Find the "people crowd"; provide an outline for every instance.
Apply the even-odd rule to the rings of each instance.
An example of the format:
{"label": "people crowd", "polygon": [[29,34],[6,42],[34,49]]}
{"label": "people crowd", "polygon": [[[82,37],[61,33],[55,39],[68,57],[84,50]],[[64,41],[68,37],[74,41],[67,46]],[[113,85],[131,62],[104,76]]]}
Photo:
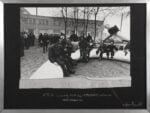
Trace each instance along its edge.
{"label": "people crowd", "polygon": [[[58,35],[43,33],[45,34],[40,33],[38,37],[38,44],[37,46],[42,48],[43,52],[43,54],[48,53],[48,58],[50,62],[61,66],[62,70],[63,70],[64,76],[68,77],[70,74],[75,73],[74,67],[77,65],[77,61],[76,63],[71,57],[71,53],[76,51],[78,49],[80,49],[80,60],[78,61],[84,62],[88,62],[89,60],[90,52],[93,48],[95,45],[94,41],[89,33],[88,34],[86,37],[84,33],[80,36],[77,36],[74,31],[73,33],[69,36],[71,37],[66,37],[64,33],[60,33],[60,35],[56,34]],[[30,47],[35,45],[35,37],[34,33],[30,32],[30,33],[25,32],[21,32],[20,37],[21,35],[21,47],[20,45],[21,51],[21,56],[24,56],[24,49],[28,50]],[[111,44],[107,45],[103,43],[100,44],[96,52],[96,54],[100,53],[99,58],[101,61],[103,58],[103,54],[106,53],[108,60],[110,55],[112,59],[114,55],[114,50],[118,50],[114,44],[114,41],[112,41]],[[78,44],[78,46],[75,50],[74,48],[74,43],[77,42]]]}
{"label": "people crowd", "polygon": [[24,56],[24,49],[28,50],[30,47],[35,45],[35,36],[31,31],[30,33],[26,32],[21,32],[20,35],[20,43],[21,41],[20,46],[20,55],[21,57]]}

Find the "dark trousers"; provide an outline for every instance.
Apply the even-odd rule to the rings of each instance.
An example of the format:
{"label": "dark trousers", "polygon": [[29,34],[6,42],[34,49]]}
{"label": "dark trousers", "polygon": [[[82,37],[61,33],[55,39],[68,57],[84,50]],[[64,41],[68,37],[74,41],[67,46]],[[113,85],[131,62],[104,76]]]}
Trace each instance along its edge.
{"label": "dark trousers", "polygon": [[48,44],[43,44],[43,53],[47,52]]}
{"label": "dark trousers", "polygon": [[57,57],[56,61],[61,67],[63,71],[64,75],[65,76],[69,76],[69,71],[70,67],[68,66],[70,66],[67,61],[66,59],[58,58]]}
{"label": "dark trousers", "polygon": [[88,60],[89,56],[89,50],[86,48],[80,48],[80,54],[82,61],[86,62]]}
{"label": "dark trousers", "polygon": [[106,53],[107,59],[108,59],[111,54],[111,58],[113,58],[114,54],[114,51],[101,51],[100,56],[101,60],[103,58],[103,54]]}
{"label": "dark trousers", "polygon": [[112,59],[114,55],[114,51],[112,50],[113,51],[109,51],[109,52],[111,56]]}
{"label": "dark trousers", "polygon": [[34,46],[34,39],[32,39],[31,42],[31,46]]}
{"label": "dark trousers", "polygon": [[30,44],[29,46],[29,40],[27,39],[25,39],[25,48],[28,49],[29,49]]}
{"label": "dark trousers", "polygon": [[103,55],[105,52],[108,59],[109,57],[109,52],[107,51],[101,51],[100,54],[100,58],[103,59]]}

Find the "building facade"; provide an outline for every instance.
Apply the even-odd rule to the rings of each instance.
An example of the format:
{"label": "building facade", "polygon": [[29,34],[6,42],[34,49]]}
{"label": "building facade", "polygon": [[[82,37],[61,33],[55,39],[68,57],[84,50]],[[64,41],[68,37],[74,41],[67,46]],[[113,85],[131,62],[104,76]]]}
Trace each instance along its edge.
{"label": "building facade", "polygon": [[[37,37],[39,34],[40,33],[56,34],[60,34],[61,32],[65,33],[65,23],[63,18],[61,17],[49,17],[41,16],[31,15],[28,13],[21,13],[20,16],[20,28],[21,32],[24,31],[29,32],[33,32]],[[68,18],[67,23],[66,32],[68,37],[74,29],[74,23],[72,18]],[[93,37],[94,35],[95,29],[95,25],[94,20],[89,20],[88,22],[87,33],[90,33]],[[86,22],[82,19],[78,19],[78,28],[77,33],[79,36],[83,33],[84,29],[84,24]],[[104,28],[103,25],[103,21],[97,21],[96,27],[97,25],[97,30],[96,37],[101,37],[101,32],[102,32]]]}

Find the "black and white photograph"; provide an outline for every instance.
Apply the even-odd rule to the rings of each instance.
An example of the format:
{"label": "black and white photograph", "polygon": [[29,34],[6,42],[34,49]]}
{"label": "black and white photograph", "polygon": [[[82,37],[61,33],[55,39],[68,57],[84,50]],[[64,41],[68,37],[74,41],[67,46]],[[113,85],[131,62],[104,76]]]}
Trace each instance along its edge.
{"label": "black and white photograph", "polygon": [[145,109],[147,105],[146,86],[147,75],[146,70],[146,4],[118,3],[111,3],[107,4],[103,3],[71,3],[55,3],[53,4],[36,3],[22,4],[8,4],[4,5],[4,38],[4,53],[5,57],[4,74],[4,108],[7,109],[88,109]]}
{"label": "black and white photograph", "polygon": [[132,87],[132,81],[130,73],[130,10],[130,6],[93,6],[75,7],[20,7],[20,12],[20,66],[21,74],[19,87],[22,89],[39,88],[81,88],[79,89],[88,88],[99,88]]}

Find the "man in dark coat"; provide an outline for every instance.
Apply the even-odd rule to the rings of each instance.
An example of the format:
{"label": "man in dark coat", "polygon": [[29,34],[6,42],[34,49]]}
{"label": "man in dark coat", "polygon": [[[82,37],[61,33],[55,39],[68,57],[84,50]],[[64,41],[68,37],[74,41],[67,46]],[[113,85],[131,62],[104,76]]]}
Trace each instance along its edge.
{"label": "man in dark coat", "polygon": [[118,51],[118,48],[114,45],[114,41],[112,41],[110,45],[107,46],[108,50],[111,55],[111,58],[115,57],[114,56],[114,50]]}
{"label": "man in dark coat", "polygon": [[42,46],[42,42],[41,44],[43,36],[42,33],[40,33],[38,39],[38,46],[41,47]]}
{"label": "man in dark coat", "polygon": [[94,44],[92,38],[92,37],[89,32],[88,35],[86,38],[87,43],[89,44],[88,47],[88,57],[90,54],[90,52],[93,48]]}
{"label": "man in dark coat", "polygon": [[30,45],[28,34],[27,32],[24,32],[23,35],[25,43],[25,48],[28,49],[29,49]]}
{"label": "man in dark coat", "polygon": [[80,39],[81,39],[79,43],[80,50],[80,54],[81,58],[83,61],[87,61],[88,59],[87,60],[88,56],[88,50],[87,49],[89,45],[86,39],[86,38],[83,37],[85,36],[81,36]]}
{"label": "man in dark coat", "polygon": [[73,30],[72,33],[70,37],[70,40],[75,42],[78,41],[78,37],[74,32]]}
{"label": "man in dark coat", "polygon": [[86,38],[87,42],[90,42],[88,43],[92,42],[92,38],[90,34],[88,32],[88,36]]}
{"label": "man in dark coat", "polygon": [[103,54],[106,53],[107,58],[109,58],[109,52],[106,44],[102,43],[101,43],[97,51],[96,52],[97,55],[100,51],[99,61],[100,60],[104,59],[103,58]]}
{"label": "man in dark coat", "polygon": [[31,33],[31,46],[34,46],[35,38],[35,37],[34,33]]}
{"label": "man in dark coat", "polygon": [[46,33],[44,33],[44,36],[42,38],[42,43],[43,49],[43,53],[47,52],[48,45],[49,41],[48,38],[48,34]]}
{"label": "man in dark coat", "polygon": [[48,56],[49,60],[53,63],[55,62],[59,64],[61,67],[63,71],[64,75],[65,76],[69,76],[69,73],[74,73],[74,70],[73,72],[72,67],[69,61],[69,60],[65,55],[64,46],[62,42],[61,41],[63,40],[56,39],[54,41],[53,39],[53,44],[49,47]]}
{"label": "man in dark coat", "polygon": [[130,42],[128,42],[124,48],[125,56],[127,55],[130,50]]}

